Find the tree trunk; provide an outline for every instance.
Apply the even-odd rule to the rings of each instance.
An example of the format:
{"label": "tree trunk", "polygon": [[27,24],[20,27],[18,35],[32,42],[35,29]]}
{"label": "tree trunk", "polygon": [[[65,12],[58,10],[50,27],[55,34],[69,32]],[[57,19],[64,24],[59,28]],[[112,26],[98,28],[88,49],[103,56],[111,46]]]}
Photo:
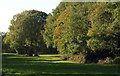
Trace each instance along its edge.
{"label": "tree trunk", "polygon": [[32,41],[29,47],[28,54],[28,56],[33,56],[33,52],[32,45]]}
{"label": "tree trunk", "polygon": [[28,52],[29,57],[30,56],[33,56],[33,49],[31,48],[33,48],[32,44],[32,40],[31,38],[30,48]]}
{"label": "tree trunk", "polygon": [[33,52],[31,48],[28,52],[28,56],[33,56]]}
{"label": "tree trunk", "polygon": [[33,56],[38,56],[38,53],[36,49],[35,51],[35,55]]}

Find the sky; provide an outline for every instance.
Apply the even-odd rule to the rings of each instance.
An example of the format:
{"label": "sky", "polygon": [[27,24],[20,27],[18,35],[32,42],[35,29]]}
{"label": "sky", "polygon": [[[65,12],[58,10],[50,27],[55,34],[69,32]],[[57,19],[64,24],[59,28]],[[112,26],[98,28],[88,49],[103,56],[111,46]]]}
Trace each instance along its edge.
{"label": "sky", "polygon": [[60,0],[0,0],[0,31],[3,32],[7,32],[8,30],[8,28],[10,24],[10,22],[15,14],[20,13],[25,10],[34,10],[32,9],[42,11],[47,13],[48,14],[52,12],[52,10],[56,8],[57,5],[58,7],[58,4],[62,1]]}

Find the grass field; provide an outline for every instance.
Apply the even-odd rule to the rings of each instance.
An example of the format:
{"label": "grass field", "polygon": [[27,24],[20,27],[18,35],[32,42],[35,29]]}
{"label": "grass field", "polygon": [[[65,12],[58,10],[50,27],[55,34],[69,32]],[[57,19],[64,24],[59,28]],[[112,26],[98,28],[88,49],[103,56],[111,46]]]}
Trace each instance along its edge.
{"label": "grass field", "polygon": [[60,59],[60,55],[41,55],[38,57],[31,57],[23,56],[15,54],[3,54],[2,60],[3,58],[2,69],[2,76],[119,76],[120,74],[119,65],[103,64],[105,65],[95,64],[78,64],[68,61],[64,61]]}

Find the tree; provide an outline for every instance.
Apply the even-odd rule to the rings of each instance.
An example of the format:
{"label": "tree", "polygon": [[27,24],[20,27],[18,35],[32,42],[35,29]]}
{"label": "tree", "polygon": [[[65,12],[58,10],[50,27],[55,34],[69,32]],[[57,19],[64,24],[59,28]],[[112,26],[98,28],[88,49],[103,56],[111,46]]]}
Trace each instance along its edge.
{"label": "tree", "polygon": [[10,31],[7,36],[6,38],[6,42],[9,42],[10,43],[10,47],[14,49],[19,53],[26,53],[30,56],[34,55],[33,54],[34,52],[36,56],[37,54],[38,49],[35,49],[39,47],[40,49],[42,44],[40,43],[43,43],[43,39],[41,33],[46,22],[47,14],[43,12],[35,10],[31,10],[27,11],[24,11],[21,13],[14,15],[12,21],[11,19],[11,24],[9,29]]}
{"label": "tree", "polygon": [[43,37],[44,41],[47,46],[47,47],[51,47],[55,48],[56,47],[52,45],[54,45],[53,37],[54,23],[58,17],[61,13],[63,11],[66,9],[67,3],[63,2],[62,1],[54,11],[53,9],[53,12],[49,14],[46,21],[46,25],[44,26],[44,30],[42,32]]}
{"label": "tree", "polygon": [[[83,52],[83,48],[83,44],[85,46],[84,48],[86,47],[87,47],[86,41],[87,37],[87,29],[88,29],[90,24],[89,23],[88,19],[87,18],[88,10],[88,6],[90,6],[90,3],[85,4],[79,3],[65,3],[64,11],[63,9],[56,18],[54,18],[53,22],[52,19],[54,17],[54,13],[52,18],[50,15],[48,18],[52,21],[49,21],[46,23],[49,24],[49,22],[52,22],[52,25],[47,25],[46,24],[45,31],[44,35],[45,35],[44,38],[47,44],[52,43],[52,46],[56,47],[59,51],[59,52],[63,54],[67,54],[71,53],[72,54],[76,52]],[[49,32],[48,31],[47,33],[48,29],[50,29]],[[84,53],[86,50],[84,49]],[[62,5],[57,6],[59,7]],[[56,11],[56,10],[57,9],[53,10]],[[51,34],[50,32],[51,30]],[[46,33],[46,36],[45,34]],[[50,34],[47,34],[48,33]]]}
{"label": "tree", "polygon": [[119,23],[120,15],[120,3],[118,2],[114,3],[114,2],[110,3],[95,3],[92,8],[91,11],[90,15],[89,13],[89,18],[91,22],[91,27],[88,32],[88,36],[90,36],[90,38],[87,42],[87,44],[92,50],[96,55],[99,58],[97,59],[102,59],[108,57],[120,56],[120,31],[117,29],[120,29],[120,21]]}
{"label": "tree", "polygon": [[[2,32],[0,32],[0,51],[3,51],[2,50]],[[1,55],[1,52],[0,53]]]}

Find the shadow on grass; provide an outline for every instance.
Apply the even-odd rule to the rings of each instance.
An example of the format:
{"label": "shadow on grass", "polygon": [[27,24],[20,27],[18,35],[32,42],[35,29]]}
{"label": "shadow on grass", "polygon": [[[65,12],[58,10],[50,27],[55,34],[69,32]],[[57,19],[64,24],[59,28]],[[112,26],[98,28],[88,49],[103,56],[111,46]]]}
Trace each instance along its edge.
{"label": "shadow on grass", "polygon": [[120,75],[114,74],[4,74],[1,76],[118,76]]}
{"label": "shadow on grass", "polygon": [[[6,59],[12,61],[10,62],[14,61],[12,62],[17,61],[27,62],[28,60],[28,62],[31,61],[37,61],[35,62],[40,61],[49,61],[47,62],[54,61],[62,61],[59,59],[52,60],[54,59],[49,60],[51,59],[47,60],[43,59],[39,60],[41,59],[37,60],[33,60],[36,58],[8,58]],[[3,62],[5,59],[7,58],[3,58]]]}
{"label": "shadow on grass", "polygon": [[[22,76],[62,76],[60,75],[65,76],[67,75],[72,76],[117,76],[119,75],[116,75],[120,73],[119,69],[119,65],[104,65],[88,64],[81,64],[65,63],[51,63],[49,62],[59,61],[61,60],[45,60],[41,58],[41,59],[38,57],[34,58],[30,57],[27,58],[23,57],[9,58],[10,56],[12,57],[11,55],[5,56],[3,54],[3,76],[15,76],[13,75]],[[39,58],[39,60],[34,60],[37,58]],[[44,62],[38,62],[40,61],[46,61]]]}

